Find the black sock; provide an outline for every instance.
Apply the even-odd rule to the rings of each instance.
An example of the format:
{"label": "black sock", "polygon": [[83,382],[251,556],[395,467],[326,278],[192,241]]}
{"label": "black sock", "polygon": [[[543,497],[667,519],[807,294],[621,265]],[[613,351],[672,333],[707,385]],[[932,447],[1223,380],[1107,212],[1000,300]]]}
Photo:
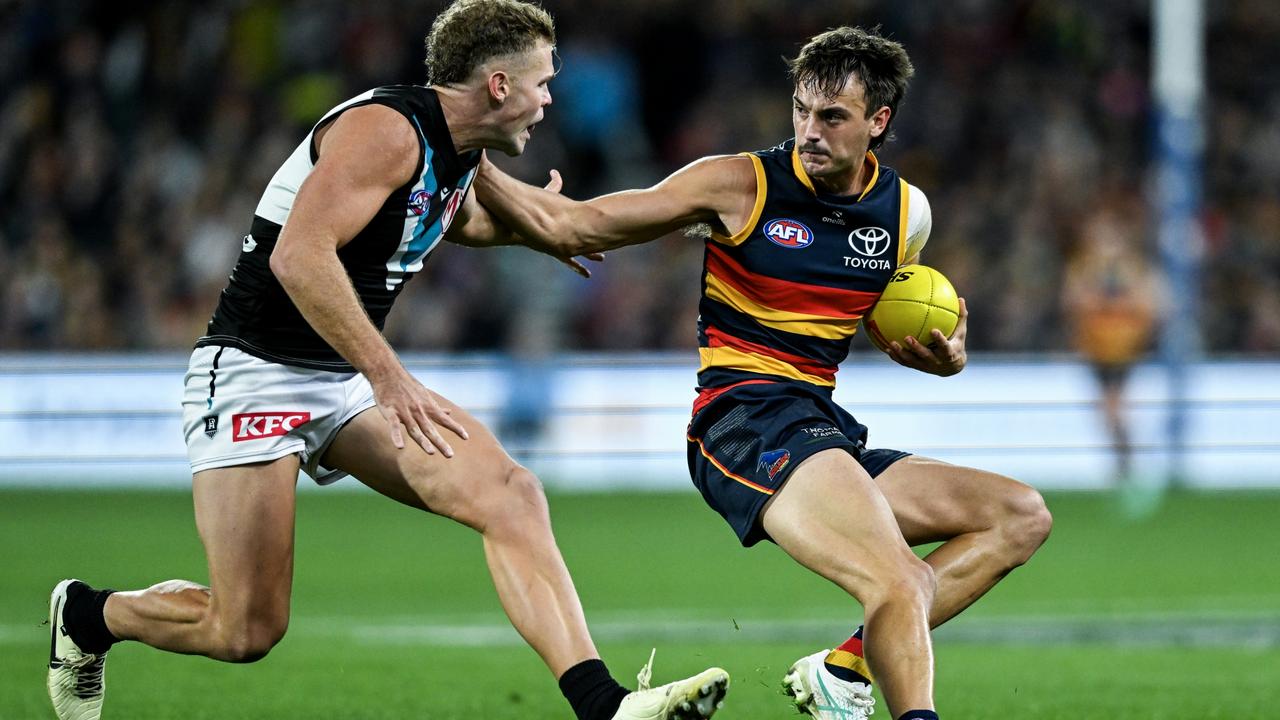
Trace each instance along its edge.
{"label": "black sock", "polygon": [[114,591],[109,589],[96,590],[81,582],[74,582],[67,586],[67,600],[62,612],[63,619],[67,634],[83,653],[102,654],[108,651],[113,644],[119,641],[108,629],[104,617],[104,607],[107,599]]}
{"label": "black sock", "polygon": [[610,674],[602,660],[591,658],[572,667],[563,674],[558,681],[560,689],[570,704],[578,720],[610,720],[617,711],[623,699],[629,691],[622,687]]}
{"label": "black sock", "polygon": [[913,710],[908,712],[900,717],[899,720],[939,720],[939,717],[935,711],[922,709],[920,710]]}

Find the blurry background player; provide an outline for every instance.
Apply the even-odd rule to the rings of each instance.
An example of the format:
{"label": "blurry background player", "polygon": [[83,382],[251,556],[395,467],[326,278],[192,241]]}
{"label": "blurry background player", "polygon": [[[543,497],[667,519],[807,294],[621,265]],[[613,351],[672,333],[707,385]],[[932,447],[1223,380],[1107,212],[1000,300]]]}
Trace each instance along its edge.
{"label": "blurry background player", "polygon": [[[871,676],[873,669],[894,718],[937,719],[933,702],[933,660],[929,630],[959,613],[1035,552],[1049,533],[1051,519],[1040,495],[1027,485],[994,474],[888,450],[866,448],[867,428],[830,400],[837,371],[861,316],[870,309],[899,265],[917,260],[932,227],[926,198],[870,152],[884,141],[913,69],[902,46],[865,30],[844,27],[815,36],[792,62],[794,139],[765,152],[700,159],[650,188],[577,202],[516,181],[484,162],[476,185],[482,203],[514,229],[560,257],[642,243],[691,224],[709,224],[698,329],[701,365],[688,442],[690,473],[707,502],[730,522],[744,546],[770,539],[803,565],[836,583],[864,605],[866,623],[834,651],[824,650],[796,661],[783,681],[801,711],[820,718],[861,718],[872,713]],[[951,339],[936,333],[930,346],[893,344],[892,355],[901,365],[946,377],[964,369],[967,315],[962,299],[960,323]],[[944,541],[921,562],[908,546]]]}
{"label": "blurry background player", "polygon": [[[427,38],[428,86],[384,86],[367,92],[328,111],[272,178],[259,204],[227,289],[191,358],[184,400],[185,431],[192,468],[196,522],[208,558],[209,586],[173,579],[136,592],[111,592],[69,579],[57,585],[50,599],[51,646],[48,685],[57,714],[63,719],[96,720],[102,712],[105,655],[114,642],[132,639],[160,649],[236,663],[260,660],[283,637],[288,623],[292,581],[296,483],[300,468],[324,485],[349,473],[376,491],[407,505],[448,517],[481,532],[492,579],[511,623],[545,661],[580,720],[698,718],[712,715],[728,684],[727,674],[714,668],[685,681],[647,690],[650,665],[642,674],[641,691],[629,693],[610,676],[591,640],[575,590],[551,531],[547,506],[538,479],[513,461],[483,425],[411,376],[379,332],[391,304],[441,239],[468,245],[509,244],[511,235],[495,225],[469,194],[483,147],[519,155],[550,99],[555,34],[551,16],[536,6],[514,0],[459,0],[437,17]],[[384,549],[413,558],[411,547]]]}
{"label": "blurry background player", "polygon": [[1063,309],[1071,326],[1074,346],[1091,366],[1100,388],[1101,407],[1115,458],[1114,484],[1121,489],[1134,483],[1132,440],[1124,405],[1125,388],[1133,365],[1150,346],[1162,307],[1162,285],[1157,272],[1139,245],[1143,235],[1141,203],[1120,197],[1102,205],[1089,216],[1079,233],[1077,247],[1066,268],[1063,283]]}

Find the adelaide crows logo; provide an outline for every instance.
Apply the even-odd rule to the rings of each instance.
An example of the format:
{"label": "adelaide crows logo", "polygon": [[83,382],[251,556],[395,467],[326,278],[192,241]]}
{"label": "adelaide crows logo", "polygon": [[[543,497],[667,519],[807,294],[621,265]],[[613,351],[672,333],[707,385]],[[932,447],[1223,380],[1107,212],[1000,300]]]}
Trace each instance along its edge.
{"label": "adelaide crows logo", "polygon": [[794,220],[782,218],[772,220],[764,226],[764,234],[774,244],[791,249],[805,248],[812,244],[814,236],[810,229],[804,224]]}
{"label": "adelaide crows logo", "polygon": [[757,469],[765,471],[771,481],[789,462],[791,454],[788,449],[780,449],[769,451],[761,454],[758,461]]}

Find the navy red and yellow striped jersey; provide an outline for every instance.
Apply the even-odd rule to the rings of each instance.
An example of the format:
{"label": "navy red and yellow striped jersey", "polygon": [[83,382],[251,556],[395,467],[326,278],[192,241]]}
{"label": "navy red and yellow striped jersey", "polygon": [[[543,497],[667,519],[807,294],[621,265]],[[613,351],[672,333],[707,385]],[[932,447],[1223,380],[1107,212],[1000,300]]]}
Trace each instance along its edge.
{"label": "navy red and yellow striped jersey", "polygon": [[747,382],[796,381],[833,389],[838,365],[846,358],[860,318],[872,307],[907,253],[908,219],[914,189],[868,152],[874,173],[859,197],[836,197],[819,192],[805,172],[791,140],[770,150],[745,154],[754,163],[757,185],[754,209],[745,227],[731,237],[713,233],[706,243],[698,335],[700,348],[699,395],[696,411],[729,387]]}

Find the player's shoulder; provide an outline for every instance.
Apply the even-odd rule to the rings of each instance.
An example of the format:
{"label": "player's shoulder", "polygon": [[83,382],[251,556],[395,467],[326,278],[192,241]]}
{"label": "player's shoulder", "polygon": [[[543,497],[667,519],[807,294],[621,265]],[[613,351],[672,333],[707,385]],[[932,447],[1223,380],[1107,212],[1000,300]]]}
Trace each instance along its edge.
{"label": "player's shoulder", "polygon": [[919,187],[903,179],[902,182],[906,186],[908,197],[908,201],[913,208],[918,208],[922,213],[930,213],[930,204],[927,194]]}
{"label": "player's shoulder", "polygon": [[920,213],[926,215],[930,214],[930,204],[926,193],[918,186],[911,183],[899,172],[892,166],[881,164],[881,176],[890,175],[898,183],[905,187],[910,210],[912,215]]}
{"label": "player's shoulder", "polygon": [[416,135],[415,125],[422,127],[428,123],[428,118],[439,105],[431,87],[416,85],[395,84],[374,87],[334,110],[341,111],[340,121],[345,116],[361,118],[362,122],[377,124],[380,130],[394,127],[398,130],[410,130]]}
{"label": "player's shoulder", "polygon": [[422,150],[418,134],[410,122],[397,110],[381,104],[373,103],[350,108],[344,112],[316,138],[315,155],[317,167],[323,166],[351,181],[373,182],[380,186],[386,184],[397,185],[406,182],[419,172]]}
{"label": "player's shoulder", "polygon": [[750,153],[762,158],[771,157],[778,157],[789,158],[795,146],[795,138],[791,137],[771,147],[765,149],[754,151]]}
{"label": "player's shoulder", "polygon": [[336,119],[320,146],[321,152],[331,139],[338,136],[357,141],[363,146],[401,152],[418,148],[418,136],[410,120],[397,108],[375,102],[350,108]]}
{"label": "player's shoulder", "polygon": [[914,257],[922,251],[932,231],[932,215],[931,208],[927,195],[918,187],[904,180],[900,180],[907,189],[907,238],[908,242],[907,257]]}
{"label": "player's shoulder", "polygon": [[432,90],[429,86],[409,84],[389,84],[375,87],[370,91],[375,98],[402,98],[408,100],[420,100],[430,94]]}
{"label": "player's shoulder", "polygon": [[785,174],[791,172],[793,164],[793,151],[795,143],[794,138],[790,138],[771,147],[741,154],[745,157],[754,158],[762,167],[781,172]]}
{"label": "player's shoulder", "polygon": [[674,177],[679,177],[686,182],[691,182],[703,187],[721,189],[755,189],[757,174],[757,162],[748,154],[716,155],[702,157],[690,163],[676,173]]}

